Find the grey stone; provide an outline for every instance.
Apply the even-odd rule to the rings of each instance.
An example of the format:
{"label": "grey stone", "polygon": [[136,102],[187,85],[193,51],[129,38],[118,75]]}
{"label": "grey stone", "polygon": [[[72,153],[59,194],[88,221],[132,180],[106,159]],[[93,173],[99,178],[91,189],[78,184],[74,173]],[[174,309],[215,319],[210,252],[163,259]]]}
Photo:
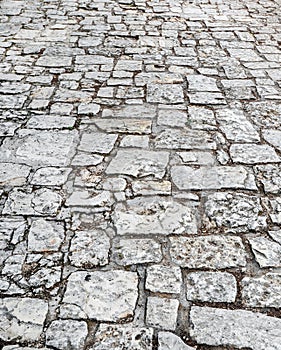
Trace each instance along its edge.
{"label": "grey stone", "polygon": [[21,124],[12,122],[11,121],[7,121],[5,122],[0,122],[0,137],[11,136],[13,136],[14,135],[16,130],[21,126]]}
{"label": "grey stone", "polygon": [[113,270],[110,271],[81,272],[81,271],[72,273],[68,279],[67,287],[63,299],[63,303],[78,306],[84,313],[87,318],[100,321],[111,321],[115,322],[128,320],[134,315],[134,311],[138,295],[138,277],[137,273],[119,270]]}
{"label": "grey stone", "polygon": [[268,307],[281,308],[281,275],[277,273],[269,273],[260,277],[247,277],[243,278],[241,282],[242,286],[242,299],[244,303],[248,306],[253,307]]}
{"label": "grey stone", "polygon": [[27,96],[21,95],[12,95],[14,96],[8,95],[1,95],[0,98],[0,108],[6,109],[21,109],[27,99]]}
{"label": "grey stone", "polygon": [[187,123],[187,115],[186,111],[182,110],[166,109],[161,109],[160,108],[159,113],[157,120],[157,124],[160,125],[164,125],[174,127],[185,127]]}
{"label": "grey stone", "polygon": [[147,86],[147,102],[151,103],[162,103],[175,104],[184,102],[184,98],[182,86],[177,84],[159,84],[149,83]]}
{"label": "grey stone", "polygon": [[180,293],[181,289],[182,281],[182,277],[181,270],[179,267],[159,265],[152,265],[147,268],[146,280],[145,284],[145,288],[153,292],[168,293]]}
{"label": "grey stone", "polygon": [[186,294],[187,300],[193,301],[212,302],[235,302],[236,297],[237,293],[237,283],[235,278],[232,274],[225,272],[194,272],[188,274],[186,278],[187,283],[186,284],[187,292]]}
{"label": "grey stone", "polygon": [[[48,115],[48,116],[41,117],[43,116],[33,116],[28,120],[27,127],[33,129],[58,129],[73,128],[74,124],[75,124],[76,118],[68,116],[60,115],[62,116],[52,116]],[[51,109],[51,113],[55,113],[54,105],[52,105]],[[64,111],[63,107],[61,106],[60,112]]]}
{"label": "grey stone", "polygon": [[113,148],[118,136],[115,134],[110,134],[95,132],[91,133],[83,133],[82,138],[80,144],[78,148],[79,150],[94,153],[99,153],[106,154],[110,153]]}
{"label": "grey stone", "polygon": [[33,176],[30,182],[31,184],[38,185],[56,186],[60,186],[64,184],[67,180],[68,176],[71,172],[71,168],[64,168],[48,167],[44,167],[46,168],[41,168],[36,171]]}
{"label": "grey stone", "polygon": [[119,174],[130,175],[136,177],[141,177],[151,175],[155,176],[155,178],[160,179],[164,176],[168,162],[169,158],[169,152],[157,152],[153,151],[132,149],[126,150],[118,150],[117,154],[112,160],[106,170],[106,174]]}
{"label": "grey stone", "polygon": [[177,314],[179,305],[179,301],[176,299],[171,299],[155,297],[147,297],[146,314],[146,323],[154,327],[166,330],[175,330],[176,326],[177,318]]}
{"label": "grey stone", "polygon": [[269,144],[273,146],[279,151],[281,151],[281,131],[279,130],[269,129],[265,129],[267,130],[263,130],[262,134],[265,141],[269,143]]}
{"label": "grey stone", "polygon": [[281,162],[281,158],[277,154],[273,147],[267,145],[261,144],[263,145],[257,144],[233,144],[230,148],[230,155],[234,163],[252,164],[261,163],[268,163]]}
{"label": "grey stone", "polygon": [[30,298],[2,298],[0,302],[1,307],[0,310],[0,337],[5,341],[12,341],[19,339],[22,341],[34,341],[38,340],[42,333],[45,320],[48,310],[48,303],[40,299]]}
{"label": "grey stone", "polygon": [[257,178],[262,184],[265,192],[269,193],[273,193],[276,194],[281,193],[281,165],[277,164],[268,164],[266,165],[260,165],[255,167],[254,169]]}
{"label": "grey stone", "polygon": [[267,208],[267,210],[269,213],[269,215],[273,223],[277,224],[281,224],[281,197],[274,197],[276,198],[265,200],[264,202]]}
{"label": "grey stone", "polygon": [[100,110],[100,105],[99,105],[95,103],[81,103],[78,107],[78,114],[85,114],[96,115]]}
{"label": "grey stone", "polygon": [[228,167],[224,166],[200,167],[199,169],[195,169],[189,166],[174,166],[171,170],[172,179],[175,185],[180,189],[189,190],[193,189],[198,190],[223,189],[231,188],[236,189],[244,189],[257,190],[254,175],[241,166]]}
{"label": "grey stone", "polygon": [[112,193],[108,191],[101,191],[97,192],[85,190],[81,191],[82,190],[77,190],[71,194],[69,198],[67,198],[66,202],[66,206],[75,207],[87,207],[98,208],[102,210],[108,210],[108,209],[114,202]]}
{"label": "grey stone", "polygon": [[25,184],[26,184],[28,176],[30,172],[30,167],[23,165],[11,163],[0,163],[0,186],[21,186]]}
{"label": "grey stone", "polygon": [[214,78],[209,77],[202,75],[189,75],[188,77],[187,75],[188,87],[189,91],[198,91],[200,92],[205,91],[214,92],[218,92],[220,91],[218,87],[217,88],[216,79]]}
{"label": "grey stone", "polygon": [[134,194],[147,195],[170,195],[171,193],[171,182],[169,181],[164,181],[166,180],[160,182],[154,181],[133,181],[132,184],[132,190]]}
{"label": "grey stone", "polygon": [[72,58],[71,57],[63,56],[50,56],[44,55],[46,56],[42,56],[37,60],[36,64],[37,66],[41,66],[51,68],[56,67],[54,68],[61,67],[67,67],[71,66],[72,60]]}
{"label": "grey stone", "polygon": [[90,350],[106,350],[110,349],[119,350],[127,349],[134,350],[152,350],[153,338],[153,329],[151,328],[138,327],[131,325],[116,325],[100,324],[94,338],[94,344],[90,348]]}
{"label": "grey stone", "polygon": [[219,92],[193,92],[188,94],[190,104],[210,105],[222,105],[226,104],[226,102],[223,94]]}
{"label": "grey stone", "polygon": [[181,339],[181,338],[174,334],[170,332],[162,332],[162,331],[158,333],[158,341],[159,345],[158,350],[193,350],[196,348],[186,345]]}
{"label": "grey stone", "polygon": [[280,350],[280,336],[281,323],[280,319],[274,317],[270,317],[264,314],[241,310],[234,310],[218,309],[214,308],[193,306],[190,313],[191,323],[190,336],[200,344],[205,344],[213,346],[231,346],[239,348],[249,348],[255,350]]}
{"label": "grey stone", "polygon": [[28,235],[28,251],[33,252],[41,252],[54,251],[58,251],[64,239],[64,225],[60,222],[52,221],[48,221],[44,219],[37,219],[39,220],[33,221]]}
{"label": "grey stone", "polygon": [[102,117],[116,118],[120,119],[121,118],[133,118],[142,119],[144,118],[149,119],[153,119],[156,115],[156,108],[154,105],[148,104],[144,103],[146,104],[138,105],[127,105],[115,108],[110,108],[112,109],[105,108],[102,113]]}
{"label": "grey stone", "polygon": [[47,329],[46,334],[46,345],[55,347],[57,349],[63,350],[67,350],[70,348],[74,350],[82,350],[84,347],[85,341],[88,331],[87,323],[83,321],[69,320],[56,320],[51,323]]}
{"label": "grey stone", "polygon": [[260,236],[261,237],[250,238],[249,241],[252,250],[257,261],[261,268],[272,267],[281,267],[281,245],[278,243],[264,237]]}
{"label": "grey stone", "polygon": [[174,263],[182,267],[191,268],[226,269],[224,268],[241,267],[246,266],[246,253],[241,239],[238,237],[228,236],[230,237],[214,235],[207,236],[187,237],[176,236],[170,237],[171,244],[170,251],[171,258]]}
{"label": "grey stone", "polygon": [[217,128],[215,116],[213,111],[205,107],[193,106],[188,106],[188,124],[189,122],[191,128],[193,129],[204,130],[216,130]]}
{"label": "grey stone", "polygon": [[256,125],[268,128],[279,128],[281,125],[281,105],[278,103],[271,101],[270,102],[266,101],[262,101],[258,102],[252,102],[248,104],[245,105],[245,109],[247,113],[249,113],[250,116],[252,120]]}
{"label": "grey stone", "polygon": [[107,264],[108,260],[110,245],[110,240],[104,231],[96,229],[92,230],[76,231],[74,237],[72,238],[69,253],[69,259],[72,264],[77,267],[85,267],[87,268],[95,266],[102,266]]}
{"label": "grey stone", "polygon": [[182,204],[169,198],[159,197],[140,197],[130,200],[125,203],[121,203],[117,204],[112,218],[115,226],[119,235],[134,234],[159,234],[166,235],[174,233],[178,234],[185,233],[193,234],[197,233],[197,223],[194,210],[189,203]]}
{"label": "grey stone", "polygon": [[106,119],[98,119],[94,120],[95,125],[102,130],[106,132],[130,133],[137,134],[147,134],[151,133],[151,126],[152,122],[149,120],[144,120],[129,118],[131,119],[122,119],[118,118],[118,120]]}
{"label": "grey stone", "polygon": [[215,193],[208,196],[204,206],[206,215],[219,227],[224,227],[229,230],[239,230],[243,232],[245,230],[257,230],[265,228],[267,226],[266,217],[261,214],[262,208],[260,201],[260,199],[255,196],[246,195],[241,193],[231,193],[223,192],[221,193]]}

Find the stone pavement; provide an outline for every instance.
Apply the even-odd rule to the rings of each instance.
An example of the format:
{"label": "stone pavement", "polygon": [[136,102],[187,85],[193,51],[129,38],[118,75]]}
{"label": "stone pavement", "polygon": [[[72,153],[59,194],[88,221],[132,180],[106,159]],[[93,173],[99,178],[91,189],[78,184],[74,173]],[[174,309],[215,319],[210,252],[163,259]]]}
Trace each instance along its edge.
{"label": "stone pavement", "polygon": [[175,350],[247,349],[256,350],[281,350],[281,49],[281,0],[0,0],[0,214],[0,305],[0,344],[4,350]]}

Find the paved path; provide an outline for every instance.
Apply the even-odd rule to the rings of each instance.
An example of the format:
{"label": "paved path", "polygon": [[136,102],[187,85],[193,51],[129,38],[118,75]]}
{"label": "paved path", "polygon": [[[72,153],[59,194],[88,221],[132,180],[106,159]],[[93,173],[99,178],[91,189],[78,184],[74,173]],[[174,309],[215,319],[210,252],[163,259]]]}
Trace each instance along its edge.
{"label": "paved path", "polygon": [[0,293],[0,340],[4,350],[33,350],[37,348],[67,350],[192,350],[224,349],[281,350],[281,50],[281,0],[177,0],[0,0],[0,186]]}

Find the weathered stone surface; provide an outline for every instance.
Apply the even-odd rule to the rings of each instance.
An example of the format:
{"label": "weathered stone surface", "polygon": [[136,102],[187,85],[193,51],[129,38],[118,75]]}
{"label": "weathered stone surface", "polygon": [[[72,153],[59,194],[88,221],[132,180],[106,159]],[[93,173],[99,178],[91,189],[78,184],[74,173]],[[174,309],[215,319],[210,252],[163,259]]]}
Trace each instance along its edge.
{"label": "weathered stone surface", "polygon": [[118,117],[118,120],[106,119],[98,119],[94,120],[95,125],[102,130],[106,132],[130,133],[143,134],[147,134],[151,133],[151,124],[152,124],[151,120],[149,120],[141,119],[143,120],[130,118],[131,119],[119,119]]}
{"label": "weathered stone surface", "polygon": [[278,273],[269,273],[260,277],[247,277],[243,278],[241,282],[242,286],[242,297],[243,301],[247,306],[258,307],[270,307],[281,308],[281,275]]}
{"label": "weathered stone surface", "polygon": [[179,127],[185,127],[187,123],[187,115],[186,111],[182,110],[166,109],[160,109],[159,112],[157,120],[157,124],[160,125],[164,125],[174,127],[178,126]]}
{"label": "weathered stone surface", "polygon": [[149,83],[147,86],[147,102],[158,103],[162,103],[175,104],[184,102],[184,100],[183,89],[181,85],[175,84],[159,84]]}
{"label": "weathered stone surface", "polygon": [[277,194],[281,192],[281,165],[277,164],[268,164],[266,165],[260,165],[255,167],[255,171],[257,178],[262,184],[265,192]]}
{"label": "weathered stone surface", "polygon": [[67,180],[69,173],[70,175],[71,169],[69,168],[64,168],[48,167],[44,167],[46,168],[41,168],[36,171],[31,180],[31,184],[38,185],[56,186],[60,186],[64,184]]}
{"label": "weathered stone surface", "polygon": [[280,130],[270,129],[265,129],[262,134],[265,141],[269,143],[269,144],[273,146],[279,151],[281,151],[281,132]]}
{"label": "weathered stone surface", "polygon": [[66,199],[66,205],[72,207],[93,207],[103,209],[103,210],[107,210],[114,202],[112,193],[108,191],[96,192],[94,192],[85,190],[83,191],[76,191],[72,193],[70,197]]}
{"label": "weathered stone surface", "polygon": [[102,113],[102,117],[119,118],[117,119],[124,118],[131,118],[144,119],[142,118],[149,119],[153,119],[156,115],[156,106],[149,104],[145,103],[141,105],[127,105],[109,109],[105,108]]}
{"label": "weathered stone surface", "polygon": [[173,182],[179,189],[190,190],[199,190],[222,189],[232,188],[235,189],[244,189],[257,190],[255,182],[254,175],[247,170],[241,166],[228,167],[224,166],[202,167],[198,169],[193,168],[188,166],[174,166],[171,170],[171,174]]}
{"label": "weathered stone surface", "polygon": [[112,257],[115,262],[119,265],[128,265],[148,263],[154,262],[156,263],[161,261],[162,257],[161,246],[156,240],[148,238],[149,239],[118,239],[113,246],[112,253]]}
{"label": "weathered stone surface", "polygon": [[277,154],[273,147],[268,145],[252,144],[235,144],[230,147],[230,155],[234,163],[252,164],[261,163],[268,163],[281,162],[281,158]]}
{"label": "weathered stone surface", "polygon": [[36,65],[46,67],[62,67],[71,66],[71,61],[72,61],[71,57],[63,56],[57,57],[59,56],[50,56],[44,55],[37,60]]}
{"label": "weathered stone surface", "polygon": [[143,150],[129,149],[127,150],[119,150],[116,155],[112,160],[106,170],[106,174],[119,174],[130,175],[136,177],[141,177],[145,176],[152,175],[159,179],[163,178],[165,172],[169,157],[169,152],[159,152]]}
{"label": "weathered stone surface", "polygon": [[235,278],[232,274],[225,272],[194,272],[188,274],[186,278],[187,283],[186,284],[187,293],[186,294],[187,300],[195,301],[212,302],[234,302],[236,298],[237,290],[237,283]]}
{"label": "weathered stone surface", "polygon": [[244,114],[241,110],[225,109],[220,110],[216,111],[216,117],[219,123],[221,129],[226,136],[227,139],[234,142],[260,142],[260,137],[258,132],[255,128],[252,123],[249,122]]}
{"label": "weathered stone surface", "polygon": [[191,104],[208,105],[222,105],[226,104],[225,99],[223,94],[219,92],[192,92],[188,94],[189,100]]}
{"label": "weathered stone surface", "polygon": [[111,270],[113,271],[79,272],[72,273],[68,279],[67,287],[63,299],[63,303],[78,306],[84,314],[84,318],[87,318],[100,321],[111,321],[115,322],[129,319],[133,316],[138,294],[138,277],[137,273],[118,270]]}
{"label": "weathered stone surface", "polygon": [[93,230],[76,231],[74,236],[71,241],[69,256],[70,263],[77,267],[85,267],[87,268],[95,266],[102,266],[107,264],[108,260],[110,245],[110,240],[104,231],[97,229]]}
{"label": "weathered stone surface", "polygon": [[67,350],[70,348],[74,350],[82,350],[84,347],[85,340],[88,333],[87,323],[83,321],[69,320],[56,320],[51,323],[46,332],[46,345],[55,347],[57,349],[63,350]]}
{"label": "weathered stone surface", "polygon": [[273,223],[277,224],[281,224],[281,197],[275,197],[275,198],[267,200],[264,200],[264,202],[266,206],[269,213],[269,215]]}
{"label": "weathered stone surface", "polygon": [[172,299],[153,297],[147,297],[146,314],[146,323],[154,327],[166,330],[175,330],[176,326],[177,318],[177,314],[179,305],[179,301],[176,299]]}
{"label": "weathered stone surface", "polygon": [[234,267],[246,266],[246,256],[244,247],[240,238],[231,236],[228,237],[215,235],[211,235],[209,236],[185,237],[179,237],[175,236],[170,238],[171,244],[170,253],[172,261],[181,267],[194,268],[223,269]]}
{"label": "weathered stone surface", "polygon": [[261,236],[260,237],[250,238],[249,241],[252,250],[257,261],[261,268],[272,267],[281,267],[281,246],[280,244],[269,239]]}
{"label": "weathered stone surface", "polygon": [[31,130],[29,133],[22,133],[18,139],[5,139],[2,146],[0,148],[0,157],[1,161],[5,161],[18,163],[22,163],[33,166],[33,165],[38,166],[65,166],[69,164],[71,158],[74,154],[74,148],[77,143],[77,131],[65,131],[61,132],[51,131],[42,131],[39,133]]}
{"label": "weathered stone surface", "polygon": [[124,203],[117,204],[113,216],[113,221],[119,235],[131,234],[162,234],[166,235],[174,233],[178,234],[183,233],[193,234],[197,232],[196,218],[193,210],[189,204],[182,204],[170,199],[168,196],[167,199],[160,197],[140,197],[128,201]]}
{"label": "weathered stone surface", "polygon": [[218,92],[220,91],[216,83],[216,79],[202,75],[188,75],[187,78],[189,91],[198,91],[200,92],[205,91],[214,92]]}
{"label": "weathered stone surface", "polygon": [[159,265],[154,265],[147,268],[146,280],[145,284],[145,288],[153,292],[168,293],[180,293],[181,289],[182,282],[182,278],[181,269],[178,267]]}
{"label": "weathered stone surface", "polygon": [[244,105],[246,110],[250,115],[252,120],[256,125],[262,126],[268,128],[279,128],[281,125],[281,106],[279,103],[271,101],[270,102],[266,101],[260,101],[256,102],[252,102],[248,104]]}
{"label": "weathered stone surface", "polygon": [[33,341],[38,340],[43,331],[44,322],[48,311],[48,303],[40,299],[30,298],[3,298],[0,302],[1,307],[0,310],[0,338],[6,341],[12,341],[18,339],[22,341]]}
{"label": "weathered stone surface", "polygon": [[165,181],[165,180],[160,182],[154,181],[136,181],[132,182],[132,189],[134,193],[134,194],[147,195],[170,195],[171,193],[171,182],[169,181]]}
{"label": "weathered stone surface", "polygon": [[46,188],[39,189],[32,192],[31,188],[23,189],[19,188],[15,188],[10,192],[2,213],[12,215],[30,215],[51,216],[55,216],[57,213],[62,203],[62,197],[56,192],[50,190]]}
{"label": "weathered stone surface", "polygon": [[41,252],[54,251],[58,251],[64,239],[64,228],[63,223],[54,221],[48,221],[44,219],[40,219],[33,221],[28,235],[28,250],[31,252]]}
{"label": "weathered stone surface", "polygon": [[0,186],[21,186],[25,184],[26,184],[28,175],[29,175],[31,169],[27,166],[18,164],[10,163],[0,163]]}
{"label": "weathered stone surface", "polygon": [[224,227],[230,230],[236,229],[242,231],[246,229],[257,230],[266,227],[266,217],[261,214],[262,208],[259,198],[239,193],[231,194],[233,193],[219,193],[211,194],[208,196],[204,206],[206,215],[219,227]]}
{"label": "weathered stone surface", "polygon": [[180,129],[168,129],[170,130],[165,130],[159,133],[155,140],[155,147],[158,149],[166,148],[169,149],[182,149],[186,150],[190,149],[207,150],[211,150],[216,149],[216,145],[213,139],[210,134],[205,131],[196,130]]}
{"label": "weathered stone surface", "polygon": [[152,350],[153,334],[153,328],[136,327],[131,325],[114,325],[100,324],[94,338],[94,343],[90,350],[103,350],[108,349],[121,350],[125,349],[138,350]]}
{"label": "weathered stone surface", "polygon": [[193,350],[196,348],[186,345],[181,339],[181,338],[170,332],[159,332],[158,335],[158,341],[159,345],[158,349],[161,350]]}
{"label": "weathered stone surface", "polygon": [[213,346],[233,346],[239,348],[249,348],[255,350],[280,350],[280,332],[281,320],[277,318],[268,316],[264,314],[241,310],[229,310],[206,307],[201,307],[193,306],[190,313],[191,321],[190,336],[200,344],[205,344]]}
{"label": "weathered stone surface", "polygon": [[94,153],[99,153],[106,154],[110,153],[113,148],[118,136],[114,134],[110,134],[100,133],[94,132],[96,133],[84,133],[81,140],[80,144],[78,148],[79,150]]}
{"label": "weathered stone surface", "polygon": [[205,130],[216,130],[217,126],[216,125],[216,121],[215,116],[213,111],[205,107],[199,106],[188,106],[188,125],[190,125],[192,129]]}

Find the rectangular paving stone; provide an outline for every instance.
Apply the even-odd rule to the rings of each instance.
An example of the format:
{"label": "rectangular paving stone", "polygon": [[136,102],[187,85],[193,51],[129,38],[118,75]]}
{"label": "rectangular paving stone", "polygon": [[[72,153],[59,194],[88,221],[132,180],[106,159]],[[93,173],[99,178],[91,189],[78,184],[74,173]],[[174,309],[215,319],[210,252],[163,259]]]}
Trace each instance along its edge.
{"label": "rectangular paving stone", "polygon": [[201,344],[213,346],[227,346],[241,348],[247,348],[255,350],[280,350],[281,326],[281,320],[275,317],[271,317],[261,313],[242,310],[231,310],[206,307],[192,306],[190,314],[191,325],[190,330],[191,338]]}
{"label": "rectangular paving stone", "polygon": [[71,66],[72,60],[72,58],[71,57],[63,56],[49,56],[45,55],[47,56],[42,56],[36,61],[36,65],[39,66],[51,68],[57,67],[55,68],[62,67],[67,67]]}
{"label": "rectangular paving stone", "polygon": [[281,267],[281,244],[275,241],[265,237],[259,236],[258,237],[250,238],[249,240],[250,246],[253,252],[255,259],[261,268],[274,267],[279,268],[277,267]]}
{"label": "rectangular paving stone", "polygon": [[30,172],[30,167],[23,165],[11,163],[0,163],[0,187],[5,186],[20,186],[24,185],[27,181],[27,178]]}
{"label": "rectangular paving stone", "polygon": [[239,237],[227,236],[211,235],[207,236],[187,237],[177,236],[170,237],[171,244],[170,251],[170,255],[173,262],[182,267],[196,269],[202,268],[213,269],[221,269],[246,266],[246,253],[242,241]]}
{"label": "rectangular paving stone", "polygon": [[149,83],[147,86],[147,102],[158,103],[171,104],[175,104],[184,102],[184,100],[183,89],[181,85],[177,84],[157,84]]}
{"label": "rectangular paving stone", "polygon": [[99,132],[95,132],[89,133],[90,132],[86,132],[82,134],[82,137],[80,143],[78,147],[79,150],[92,153],[96,153],[107,154],[111,152],[118,137],[118,135],[114,134],[108,134]]}
{"label": "rectangular paving stone", "polygon": [[106,132],[130,133],[137,134],[147,134],[151,133],[151,128],[152,124],[151,120],[139,119],[120,119],[118,118],[117,120],[107,119],[99,119],[93,120],[94,124],[100,129]]}
{"label": "rectangular paving stone", "polygon": [[260,144],[233,144],[230,148],[230,155],[234,163],[252,164],[261,163],[276,163],[281,162],[281,159],[276,152],[274,148],[268,145]]}
{"label": "rectangular paving stone", "polygon": [[173,166],[171,171],[172,180],[179,189],[188,190],[199,190],[222,189],[232,188],[235,189],[242,189],[257,190],[254,175],[241,166],[233,166],[235,167],[225,166],[201,167],[197,169],[189,166]]}
{"label": "rectangular paving stone", "polygon": [[189,100],[191,104],[208,105],[217,105],[226,104],[225,98],[223,94],[219,92],[189,92],[188,95]]}

